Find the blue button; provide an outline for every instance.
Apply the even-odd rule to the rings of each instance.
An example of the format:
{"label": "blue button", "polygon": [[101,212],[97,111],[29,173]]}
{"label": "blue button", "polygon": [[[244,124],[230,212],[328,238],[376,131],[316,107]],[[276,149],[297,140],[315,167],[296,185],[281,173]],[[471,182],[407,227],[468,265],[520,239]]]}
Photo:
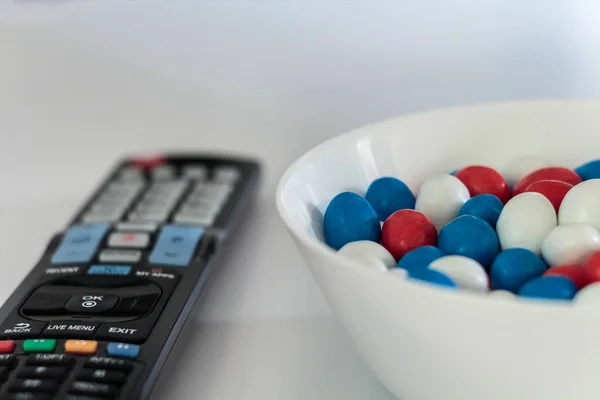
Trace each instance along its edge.
{"label": "blue button", "polygon": [[82,263],[91,261],[96,252],[99,245],[109,229],[110,224],[86,224],[84,225],[74,225],[66,232],[60,245],[54,254],[51,261],[54,264]]}
{"label": "blue button", "polygon": [[136,359],[139,355],[140,350],[140,346],[132,344],[118,343],[108,343],[106,350],[107,355],[110,356],[119,358]]}
{"label": "blue button", "polygon": [[87,273],[93,275],[128,275],[133,267],[125,265],[92,265]]}
{"label": "blue button", "polygon": [[199,227],[170,225],[165,225],[162,229],[156,244],[149,258],[149,262],[153,264],[160,264],[164,265],[185,267],[189,264],[198,244],[204,233],[204,229]]}

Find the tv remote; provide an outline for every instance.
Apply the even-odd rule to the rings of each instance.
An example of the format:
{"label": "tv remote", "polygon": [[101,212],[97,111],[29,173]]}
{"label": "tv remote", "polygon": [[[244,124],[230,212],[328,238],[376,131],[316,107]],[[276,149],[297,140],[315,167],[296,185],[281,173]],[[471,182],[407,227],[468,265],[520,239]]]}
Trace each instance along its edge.
{"label": "tv remote", "polygon": [[221,244],[233,230],[256,188],[261,166],[254,160],[210,155],[173,153],[130,157],[121,159],[64,229],[53,237],[36,265],[0,309],[0,400],[144,400],[150,398],[167,361],[173,362],[188,317],[192,312]]}

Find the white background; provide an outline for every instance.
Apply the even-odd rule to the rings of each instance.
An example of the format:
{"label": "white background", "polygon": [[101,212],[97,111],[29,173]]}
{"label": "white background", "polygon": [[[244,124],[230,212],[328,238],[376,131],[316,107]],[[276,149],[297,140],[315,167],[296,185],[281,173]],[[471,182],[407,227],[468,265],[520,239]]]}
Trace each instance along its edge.
{"label": "white background", "polygon": [[258,156],[265,165],[259,200],[233,243],[198,316],[197,336],[166,390],[171,400],[198,399],[356,399],[388,400],[392,399],[353,352],[351,344],[329,310],[278,219],[273,201],[275,186],[284,169],[300,154],[322,141],[356,126],[404,113],[458,104],[526,98],[591,98],[600,95],[600,7],[593,1],[463,1],[265,1],[58,1],[26,0],[0,3],[0,298],[5,299],[36,260],[50,235],[61,227],[119,154],[144,150],[171,149],[228,151]]}

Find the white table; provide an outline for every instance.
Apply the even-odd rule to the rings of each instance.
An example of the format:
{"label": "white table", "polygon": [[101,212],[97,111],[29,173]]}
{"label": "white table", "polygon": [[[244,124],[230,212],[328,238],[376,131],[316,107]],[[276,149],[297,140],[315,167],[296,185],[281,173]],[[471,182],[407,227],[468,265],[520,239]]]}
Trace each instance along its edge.
{"label": "white table", "polygon": [[197,318],[197,336],[165,390],[171,400],[204,399],[222,400],[393,399],[355,353],[343,329],[334,318],[280,222],[274,206],[275,184],[286,166],[311,146],[353,127],[398,114],[446,105],[534,97],[590,97],[598,95],[597,72],[600,62],[595,43],[600,29],[591,19],[595,5],[572,2],[520,2],[514,6],[499,2],[458,1],[442,12],[433,2],[404,1],[394,3],[322,2],[140,2],[136,1],[58,2],[54,5],[0,3],[0,301],[6,298],[36,260],[50,235],[63,225],[118,155],[138,150],[189,149],[228,151],[260,156],[265,168],[258,201],[235,239]]}

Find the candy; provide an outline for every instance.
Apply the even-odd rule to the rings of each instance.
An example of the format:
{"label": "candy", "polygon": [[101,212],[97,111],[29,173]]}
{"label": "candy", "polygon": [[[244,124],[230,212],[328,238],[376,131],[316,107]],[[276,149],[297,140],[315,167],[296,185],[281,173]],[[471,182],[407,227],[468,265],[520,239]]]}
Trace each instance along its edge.
{"label": "candy", "polygon": [[406,184],[400,180],[392,177],[384,177],[374,180],[367,190],[365,197],[367,201],[371,204],[377,213],[381,221],[385,221],[393,212],[403,209],[414,209],[415,203],[415,197]]}
{"label": "candy", "polygon": [[585,280],[584,268],[580,265],[574,264],[569,265],[561,265],[553,267],[547,270],[542,276],[562,276],[572,280],[578,290],[585,286],[586,283]]}
{"label": "candy", "polygon": [[600,307],[600,282],[599,282],[588,285],[577,293],[573,299],[573,304],[586,306],[591,306]]}
{"label": "candy", "polygon": [[600,282],[600,251],[599,251],[592,254],[585,262],[582,267],[584,276],[584,281],[586,285],[597,282]]}
{"label": "candy", "polygon": [[551,202],[555,209],[555,212],[558,213],[561,204],[567,192],[574,186],[570,184],[565,182],[553,180],[543,180],[541,181],[535,182],[530,185],[526,188],[524,192],[535,192],[539,193],[543,195]]}
{"label": "candy", "polygon": [[389,269],[395,268],[396,264],[394,257],[380,244],[372,241],[364,240],[347,243],[337,252],[344,256],[357,261],[372,269],[386,271]]}
{"label": "candy", "polygon": [[581,222],[589,224],[595,228],[600,230],[600,179],[592,179],[583,182],[573,187],[565,196],[560,207],[558,215],[558,221],[560,225],[575,222]]}
{"label": "candy", "polygon": [[539,193],[527,192],[512,198],[504,207],[496,225],[496,229],[502,249],[517,248],[525,248],[530,250],[537,255],[541,255],[541,250],[542,244],[545,238],[557,225],[557,218],[554,208],[548,199]]}
{"label": "candy", "polygon": [[458,214],[459,216],[466,215],[471,215],[482,219],[487,222],[493,227],[495,227],[500,214],[504,206],[504,204],[496,196],[489,194],[480,194],[469,199],[460,209]]}
{"label": "candy", "polygon": [[423,213],[413,210],[399,210],[392,214],[384,223],[381,234],[381,244],[394,256],[395,260],[399,260],[408,252],[418,247],[428,245],[435,246],[437,242],[437,229]]}
{"label": "candy", "polygon": [[457,287],[456,283],[450,278],[446,275],[440,272],[427,268],[422,269],[420,268],[411,270],[408,274],[408,278],[410,279],[422,281],[442,286],[453,288]]}
{"label": "candy", "polygon": [[583,180],[573,170],[563,167],[545,167],[530,173],[517,183],[513,188],[513,197],[523,192],[533,183],[544,180],[556,180],[568,183],[575,186]]}
{"label": "candy", "polygon": [[422,184],[417,194],[415,210],[422,212],[428,217],[438,230],[440,229],[457,216],[461,207],[470,197],[469,191],[465,185],[457,178],[448,174],[439,174],[431,177]]}
{"label": "candy", "polygon": [[416,268],[425,268],[434,261],[446,255],[446,254],[434,246],[422,246],[410,251],[403,256],[397,264],[399,268],[409,271]]}
{"label": "candy", "polygon": [[490,269],[490,278],[493,288],[497,290],[506,290],[515,293],[527,282],[534,278],[541,276],[547,269],[547,264],[535,254],[529,250],[520,248],[514,248],[501,251],[493,262]]}
{"label": "candy", "polygon": [[438,239],[438,246],[440,250],[449,255],[460,255],[474,259],[482,265],[487,266],[493,261],[499,250],[499,245],[498,238],[492,227],[488,223],[477,217],[469,215],[464,215],[453,220],[449,223],[440,231]]}
{"label": "candy", "polygon": [[440,258],[434,261],[429,265],[429,269],[437,271],[442,273],[449,277],[458,287],[479,292],[486,292],[489,290],[488,283],[488,277],[484,268],[476,261],[470,258],[454,255],[448,255]]}
{"label": "candy", "polygon": [[403,269],[397,268],[387,269],[387,274],[397,279],[406,279],[408,276],[408,271]]}
{"label": "candy", "polygon": [[575,171],[584,181],[592,179],[600,179],[600,159],[594,160],[586,163],[576,168]]}
{"label": "candy", "polygon": [[564,300],[572,300],[577,291],[575,284],[570,279],[559,276],[547,276],[545,277],[538,277],[526,283],[519,291],[519,296],[526,297],[543,299]]}
{"label": "candy", "polygon": [[536,156],[530,155],[523,155],[513,159],[500,170],[501,174],[506,180],[509,187],[512,187],[530,173],[541,168],[548,166],[548,163],[544,160]]}
{"label": "candy", "polygon": [[380,242],[381,234],[380,222],[376,212],[368,202],[358,194],[350,192],[342,192],[334,197],[329,204],[326,210],[323,221],[324,235],[326,243],[334,249],[338,250],[348,243],[353,241],[364,240],[370,240],[376,242]]}
{"label": "candy", "polygon": [[509,200],[510,191],[508,185],[503,177],[495,170],[491,168],[483,166],[476,165],[466,167],[457,172],[455,175],[468,189],[471,196],[476,196],[482,194],[491,194],[495,196],[504,203]]}
{"label": "candy", "polygon": [[594,228],[589,225],[581,223],[574,223],[555,227],[546,237],[542,245],[542,256],[549,266],[557,266],[563,264],[582,264],[595,251],[600,249],[600,233]]}

